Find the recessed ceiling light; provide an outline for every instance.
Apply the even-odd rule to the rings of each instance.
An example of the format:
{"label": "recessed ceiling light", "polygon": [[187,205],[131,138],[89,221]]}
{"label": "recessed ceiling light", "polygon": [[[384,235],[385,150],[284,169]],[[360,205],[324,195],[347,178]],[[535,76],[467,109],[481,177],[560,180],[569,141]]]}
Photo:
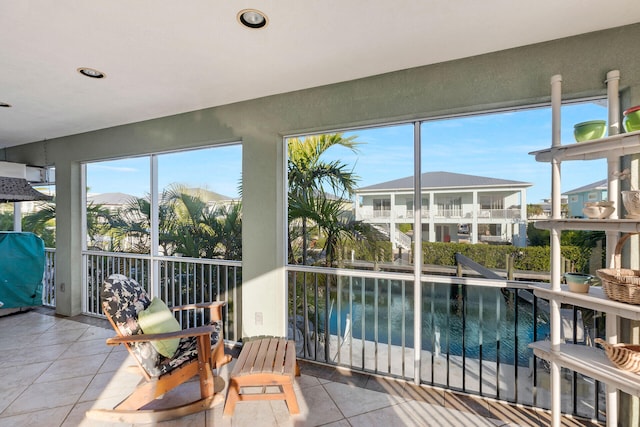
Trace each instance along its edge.
{"label": "recessed ceiling light", "polygon": [[7,103],[3,102],[0,101],[0,107],[11,107],[11,105]]}
{"label": "recessed ceiling light", "polygon": [[95,78],[99,79],[107,76],[102,72],[98,70],[91,68],[86,67],[82,67],[77,69],[78,72],[83,75],[91,78]]}
{"label": "recessed ceiling light", "polygon": [[266,26],[268,22],[268,20],[265,14],[257,10],[253,9],[244,9],[239,12],[237,16],[238,21],[243,25],[249,28],[256,29],[262,28]]}

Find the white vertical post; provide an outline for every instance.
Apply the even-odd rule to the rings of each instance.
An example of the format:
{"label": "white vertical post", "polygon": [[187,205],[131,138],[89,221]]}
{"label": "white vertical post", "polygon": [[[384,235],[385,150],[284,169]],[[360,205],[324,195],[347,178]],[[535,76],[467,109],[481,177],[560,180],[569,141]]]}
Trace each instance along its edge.
{"label": "white vertical post", "polygon": [[478,223],[478,219],[480,207],[478,197],[478,191],[473,189],[472,196],[472,227],[471,225],[472,230],[469,230],[471,241],[472,245],[478,243],[479,239]]}
{"label": "white vertical post", "polygon": [[[561,91],[562,75],[554,75],[551,79],[552,134],[552,147],[557,147],[561,145],[561,122],[560,118],[561,102]],[[552,360],[550,365],[551,381],[551,401],[552,427],[560,427],[561,415],[561,366],[556,362]],[[554,291],[560,291],[561,259],[560,232],[552,228],[550,234],[551,255],[551,286]],[[561,219],[561,163],[557,160],[552,158],[552,175],[551,179],[552,185],[552,219]],[[560,330],[561,326],[560,311],[560,305],[557,299],[551,298],[550,303],[551,325],[551,346],[552,352],[559,352],[561,340]]]}
{"label": "white vertical post", "polygon": [[159,262],[157,258],[159,254],[159,215],[158,170],[158,155],[151,155],[150,158],[150,218],[151,222],[150,239],[150,252],[151,258],[150,262],[149,281],[152,296],[160,297],[160,275]]}
{"label": "white vertical post", "polygon": [[421,172],[421,145],[420,122],[414,122],[414,384],[419,385],[421,381],[421,370],[422,332],[421,328],[422,322],[422,294],[421,289],[422,255],[422,225],[421,221],[422,197]]}
{"label": "white vertical post", "polygon": [[88,238],[87,215],[87,165],[81,162],[80,167],[81,192],[80,196],[81,210],[81,237],[82,241],[81,246],[83,255],[82,256],[82,266],[83,270],[82,279],[82,287],[81,294],[82,298],[81,309],[83,313],[88,311],[87,303],[88,295],[88,256],[85,252],[88,248]]}
{"label": "white vertical post", "polygon": [[14,209],[13,216],[13,231],[17,232],[21,232],[22,230],[22,226],[21,222],[22,216],[22,203],[20,202],[14,202],[13,205]]}
{"label": "white vertical post", "polygon": [[[620,74],[619,70],[612,70],[607,73],[607,78],[608,124],[608,136],[619,134],[620,130],[620,115],[619,88]],[[616,211],[609,217],[613,219],[619,218],[622,207],[620,203],[620,187],[619,178],[616,173],[620,171],[620,157],[607,158],[608,186],[608,200],[615,202]],[[606,387],[606,412],[607,426],[618,426],[618,393],[616,389],[608,385]],[[614,252],[619,239],[618,233],[614,231],[606,231],[606,251],[607,263],[609,267],[613,266]],[[606,334],[608,342],[615,344],[618,340],[618,316],[609,313],[606,318]]]}
{"label": "white vertical post", "polygon": [[396,206],[395,193],[392,192],[390,195],[390,201],[389,224],[389,234],[390,240],[392,247],[392,251],[396,250],[398,247],[397,243],[398,239],[398,234],[396,228]]}

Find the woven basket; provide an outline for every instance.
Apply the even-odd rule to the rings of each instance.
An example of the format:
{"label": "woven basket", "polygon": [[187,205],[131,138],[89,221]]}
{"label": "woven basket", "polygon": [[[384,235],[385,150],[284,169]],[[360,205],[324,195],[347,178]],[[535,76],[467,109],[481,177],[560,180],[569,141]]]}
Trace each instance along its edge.
{"label": "woven basket", "polygon": [[597,276],[601,279],[604,292],[609,299],[630,304],[640,305],[640,270],[636,270],[620,268],[621,249],[623,245],[630,236],[637,233],[629,233],[622,236],[619,240],[616,246],[614,256],[614,268],[600,269],[596,271]]}
{"label": "woven basket", "polygon": [[624,344],[621,343],[617,344],[611,344],[599,338],[594,341],[601,345],[604,349],[607,356],[612,363],[619,369],[635,373],[640,373],[640,345]]}

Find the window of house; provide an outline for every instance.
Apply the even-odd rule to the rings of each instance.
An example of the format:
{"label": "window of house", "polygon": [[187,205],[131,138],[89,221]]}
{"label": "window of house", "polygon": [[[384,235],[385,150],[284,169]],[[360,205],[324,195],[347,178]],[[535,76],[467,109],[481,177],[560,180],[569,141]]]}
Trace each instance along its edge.
{"label": "window of house", "polygon": [[481,209],[503,209],[504,201],[504,196],[497,195],[483,195],[479,196],[480,204]]}
{"label": "window of house", "polygon": [[373,207],[374,211],[390,211],[391,209],[391,203],[390,199],[373,199]]}

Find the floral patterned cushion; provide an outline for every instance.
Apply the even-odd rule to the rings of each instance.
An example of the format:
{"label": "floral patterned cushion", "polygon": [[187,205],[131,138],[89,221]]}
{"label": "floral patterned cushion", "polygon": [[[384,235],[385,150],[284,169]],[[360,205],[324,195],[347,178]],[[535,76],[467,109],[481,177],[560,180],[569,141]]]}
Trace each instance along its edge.
{"label": "floral patterned cushion", "polygon": [[[104,312],[110,316],[123,336],[129,336],[143,333],[138,322],[138,314],[150,305],[151,301],[143,288],[134,280],[120,274],[113,274],[103,284],[101,296]],[[181,339],[177,349],[173,357],[168,358],[158,353],[150,342],[132,343],[130,347],[133,354],[151,377],[157,377],[170,372],[184,363],[197,358],[197,340],[194,336]],[[211,337],[212,347],[218,342],[222,326],[221,322],[213,322],[215,329]]]}

